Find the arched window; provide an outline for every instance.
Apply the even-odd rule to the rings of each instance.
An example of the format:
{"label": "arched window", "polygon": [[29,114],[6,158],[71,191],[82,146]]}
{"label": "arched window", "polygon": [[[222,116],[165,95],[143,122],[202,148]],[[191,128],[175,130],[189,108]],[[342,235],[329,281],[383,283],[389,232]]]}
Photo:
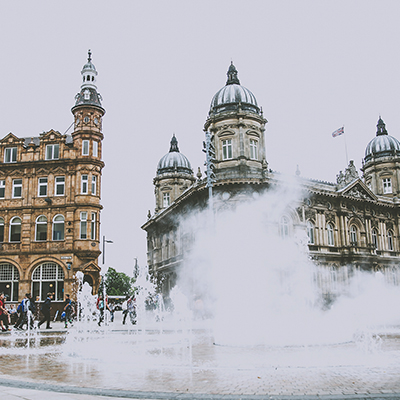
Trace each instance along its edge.
{"label": "arched window", "polygon": [[283,216],[280,221],[280,235],[282,239],[289,237],[289,219],[285,216]]}
{"label": "arched window", "polygon": [[47,298],[47,293],[54,293],[53,299],[56,301],[62,301],[64,298],[63,294],[64,288],[64,272],[61,266],[54,263],[43,263],[37,267],[34,271],[32,275],[32,290],[33,298],[37,298],[38,295],[41,301],[43,301]]}
{"label": "arched window", "polygon": [[10,242],[20,242],[21,240],[21,218],[17,217],[13,217],[10,222]]}
{"label": "arched window", "polygon": [[19,272],[17,268],[11,264],[7,263],[0,263],[0,292],[3,292],[7,296],[8,300],[13,301],[18,301],[19,285]]}
{"label": "arched window", "polygon": [[4,242],[4,219],[2,218],[0,218],[0,242]]}
{"label": "arched window", "polygon": [[53,220],[53,240],[64,240],[64,228],[65,220],[63,216],[61,215],[56,215]]}
{"label": "arched window", "polygon": [[328,223],[327,226],[327,232],[328,246],[333,246],[335,245],[334,238],[334,232],[333,225],[330,223]]}
{"label": "arched window", "polygon": [[46,241],[47,239],[47,219],[43,214],[36,219],[35,241]]}
{"label": "arched window", "polygon": [[310,244],[314,244],[314,225],[311,221],[307,221],[307,229],[308,243]]}
{"label": "arched window", "polygon": [[378,247],[378,236],[377,231],[374,227],[371,232],[372,242],[373,245],[376,250]]}
{"label": "arched window", "polygon": [[393,251],[394,249],[393,238],[393,234],[391,230],[389,230],[387,234],[388,250]]}
{"label": "arched window", "polygon": [[350,230],[350,243],[353,245],[357,245],[357,228],[353,225],[351,225]]}

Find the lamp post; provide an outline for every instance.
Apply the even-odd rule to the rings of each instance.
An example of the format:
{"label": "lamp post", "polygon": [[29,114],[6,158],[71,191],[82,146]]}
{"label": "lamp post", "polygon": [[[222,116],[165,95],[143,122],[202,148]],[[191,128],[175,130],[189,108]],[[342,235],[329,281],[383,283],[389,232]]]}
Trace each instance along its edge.
{"label": "lamp post", "polygon": [[110,240],[106,240],[105,236],[103,236],[103,254],[102,263],[104,266],[105,262],[105,244],[108,243],[112,243],[114,242]]}
{"label": "lamp post", "polygon": [[112,243],[114,242],[110,240],[106,240],[105,236],[103,236],[103,255],[102,264],[103,264],[101,273],[103,282],[103,312],[104,324],[106,324],[106,281],[106,275],[108,268],[104,266],[105,262],[105,247],[106,243]]}

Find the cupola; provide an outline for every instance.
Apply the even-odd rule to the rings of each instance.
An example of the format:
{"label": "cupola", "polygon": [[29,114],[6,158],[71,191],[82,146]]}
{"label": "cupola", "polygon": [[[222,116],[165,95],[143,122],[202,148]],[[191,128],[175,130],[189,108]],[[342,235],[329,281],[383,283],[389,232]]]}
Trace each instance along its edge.
{"label": "cupola", "polygon": [[365,153],[364,162],[366,163],[374,159],[383,157],[394,156],[400,156],[400,143],[397,139],[392,136],[388,135],[385,124],[381,117],[378,119],[376,137],[369,142],[366,148]]}
{"label": "cupola", "polygon": [[83,67],[81,73],[83,81],[81,86],[80,91],[75,97],[76,102],[74,107],[72,108],[72,112],[74,112],[74,108],[81,105],[88,105],[98,107],[104,110],[101,104],[102,96],[97,92],[96,79],[97,75],[97,71],[93,63],[91,58],[92,54],[90,50],[88,52],[88,59],[86,63]]}
{"label": "cupola", "polygon": [[241,85],[238,76],[238,72],[232,61],[227,73],[228,78],[225,86],[218,91],[213,97],[211,102],[209,114],[211,116],[216,114],[236,111],[240,110],[258,114],[260,114],[260,109],[258,106],[257,101],[253,93],[248,89]]}

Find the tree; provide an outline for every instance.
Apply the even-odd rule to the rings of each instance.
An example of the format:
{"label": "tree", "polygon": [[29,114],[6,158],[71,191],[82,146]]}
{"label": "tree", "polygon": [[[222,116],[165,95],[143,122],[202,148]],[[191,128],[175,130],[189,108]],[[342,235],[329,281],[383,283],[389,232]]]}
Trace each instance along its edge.
{"label": "tree", "polygon": [[[113,268],[110,267],[106,274],[106,294],[113,296],[129,296],[133,294],[134,290],[134,285],[135,279],[130,277],[122,272],[118,272]],[[99,289],[99,293],[103,293],[103,283],[102,281]]]}

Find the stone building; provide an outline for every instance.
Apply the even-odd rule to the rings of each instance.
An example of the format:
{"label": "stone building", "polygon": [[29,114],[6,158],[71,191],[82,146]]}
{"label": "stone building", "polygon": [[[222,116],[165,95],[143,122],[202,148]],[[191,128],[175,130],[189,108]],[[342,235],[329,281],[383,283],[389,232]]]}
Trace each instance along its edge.
{"label": "stone building", "polygon": [[55,303],[64,301],[64,294],[73,292],[74,276],[77,271],[83,271],[85,278],[95,290],[99,284],[99,268],[97,260],[100,253],[99,246],[99,239],[101,176],[104,165],[102,158],[102,118],[105,112],[101,104],[101,95],[97,92],[96,81],[97,71],[91,60],[91,54],[89,50],[89,57],[81,72],[83,81],[72,110],[74,121],[73,134],[62,134],[54,129],[36,136],[20,138],[10,133],[0,141],[0,291],[4,292],[12,302],[20,301],[27,292],[44,301],[48,292],[54,292]]}
{"label": "stone building", "polygon": [[[286,208],[276,220],[276,231],[281,237],[292,236],[302,232],[307,234],[309,256],[321,266],[320,287],[327,296],[335,295],[335,283],[339,280],[345,281],[357,270],[383,271],[387,279],[397,284],[400,248],[399,236],[400,160],[400,142],[387,133],[383,120],[379,118],[376,135],[366,147],[361,177],[352,160],[346,170],[338,174],[336,182],[332,183],[303,178],[296,172],[295,183],[301,187],[302,197]],[[215,181],[213,185],[214,212],[258,195],[285,182],[283,175],[270,169],[265,156],[265,129],[267,122],[252,92],[240,84],[236,68],[230,64],[226,85],[217,92],[212,99],[209,114],[203,130],[210,133],[215,151]],[[196,181],[186,156],[174,157],[171,167],[180,178],[171,179],[168,185],[161,186],[164,179],[163,158],[160,162],[154,182],[156,186],[156,208],[153,216],[149,211],[148,220],[142,227],[147,233],[147,259],[150,271],[162,284],[162,291],[167,292],[174,284],[185,253],[189,252],[196,233],[183,230],[178,221],[193,209],[205,209],[208,203],[208,193],[206,182],[199,172]],[[168,200],[161,201],[160,190]]]}

